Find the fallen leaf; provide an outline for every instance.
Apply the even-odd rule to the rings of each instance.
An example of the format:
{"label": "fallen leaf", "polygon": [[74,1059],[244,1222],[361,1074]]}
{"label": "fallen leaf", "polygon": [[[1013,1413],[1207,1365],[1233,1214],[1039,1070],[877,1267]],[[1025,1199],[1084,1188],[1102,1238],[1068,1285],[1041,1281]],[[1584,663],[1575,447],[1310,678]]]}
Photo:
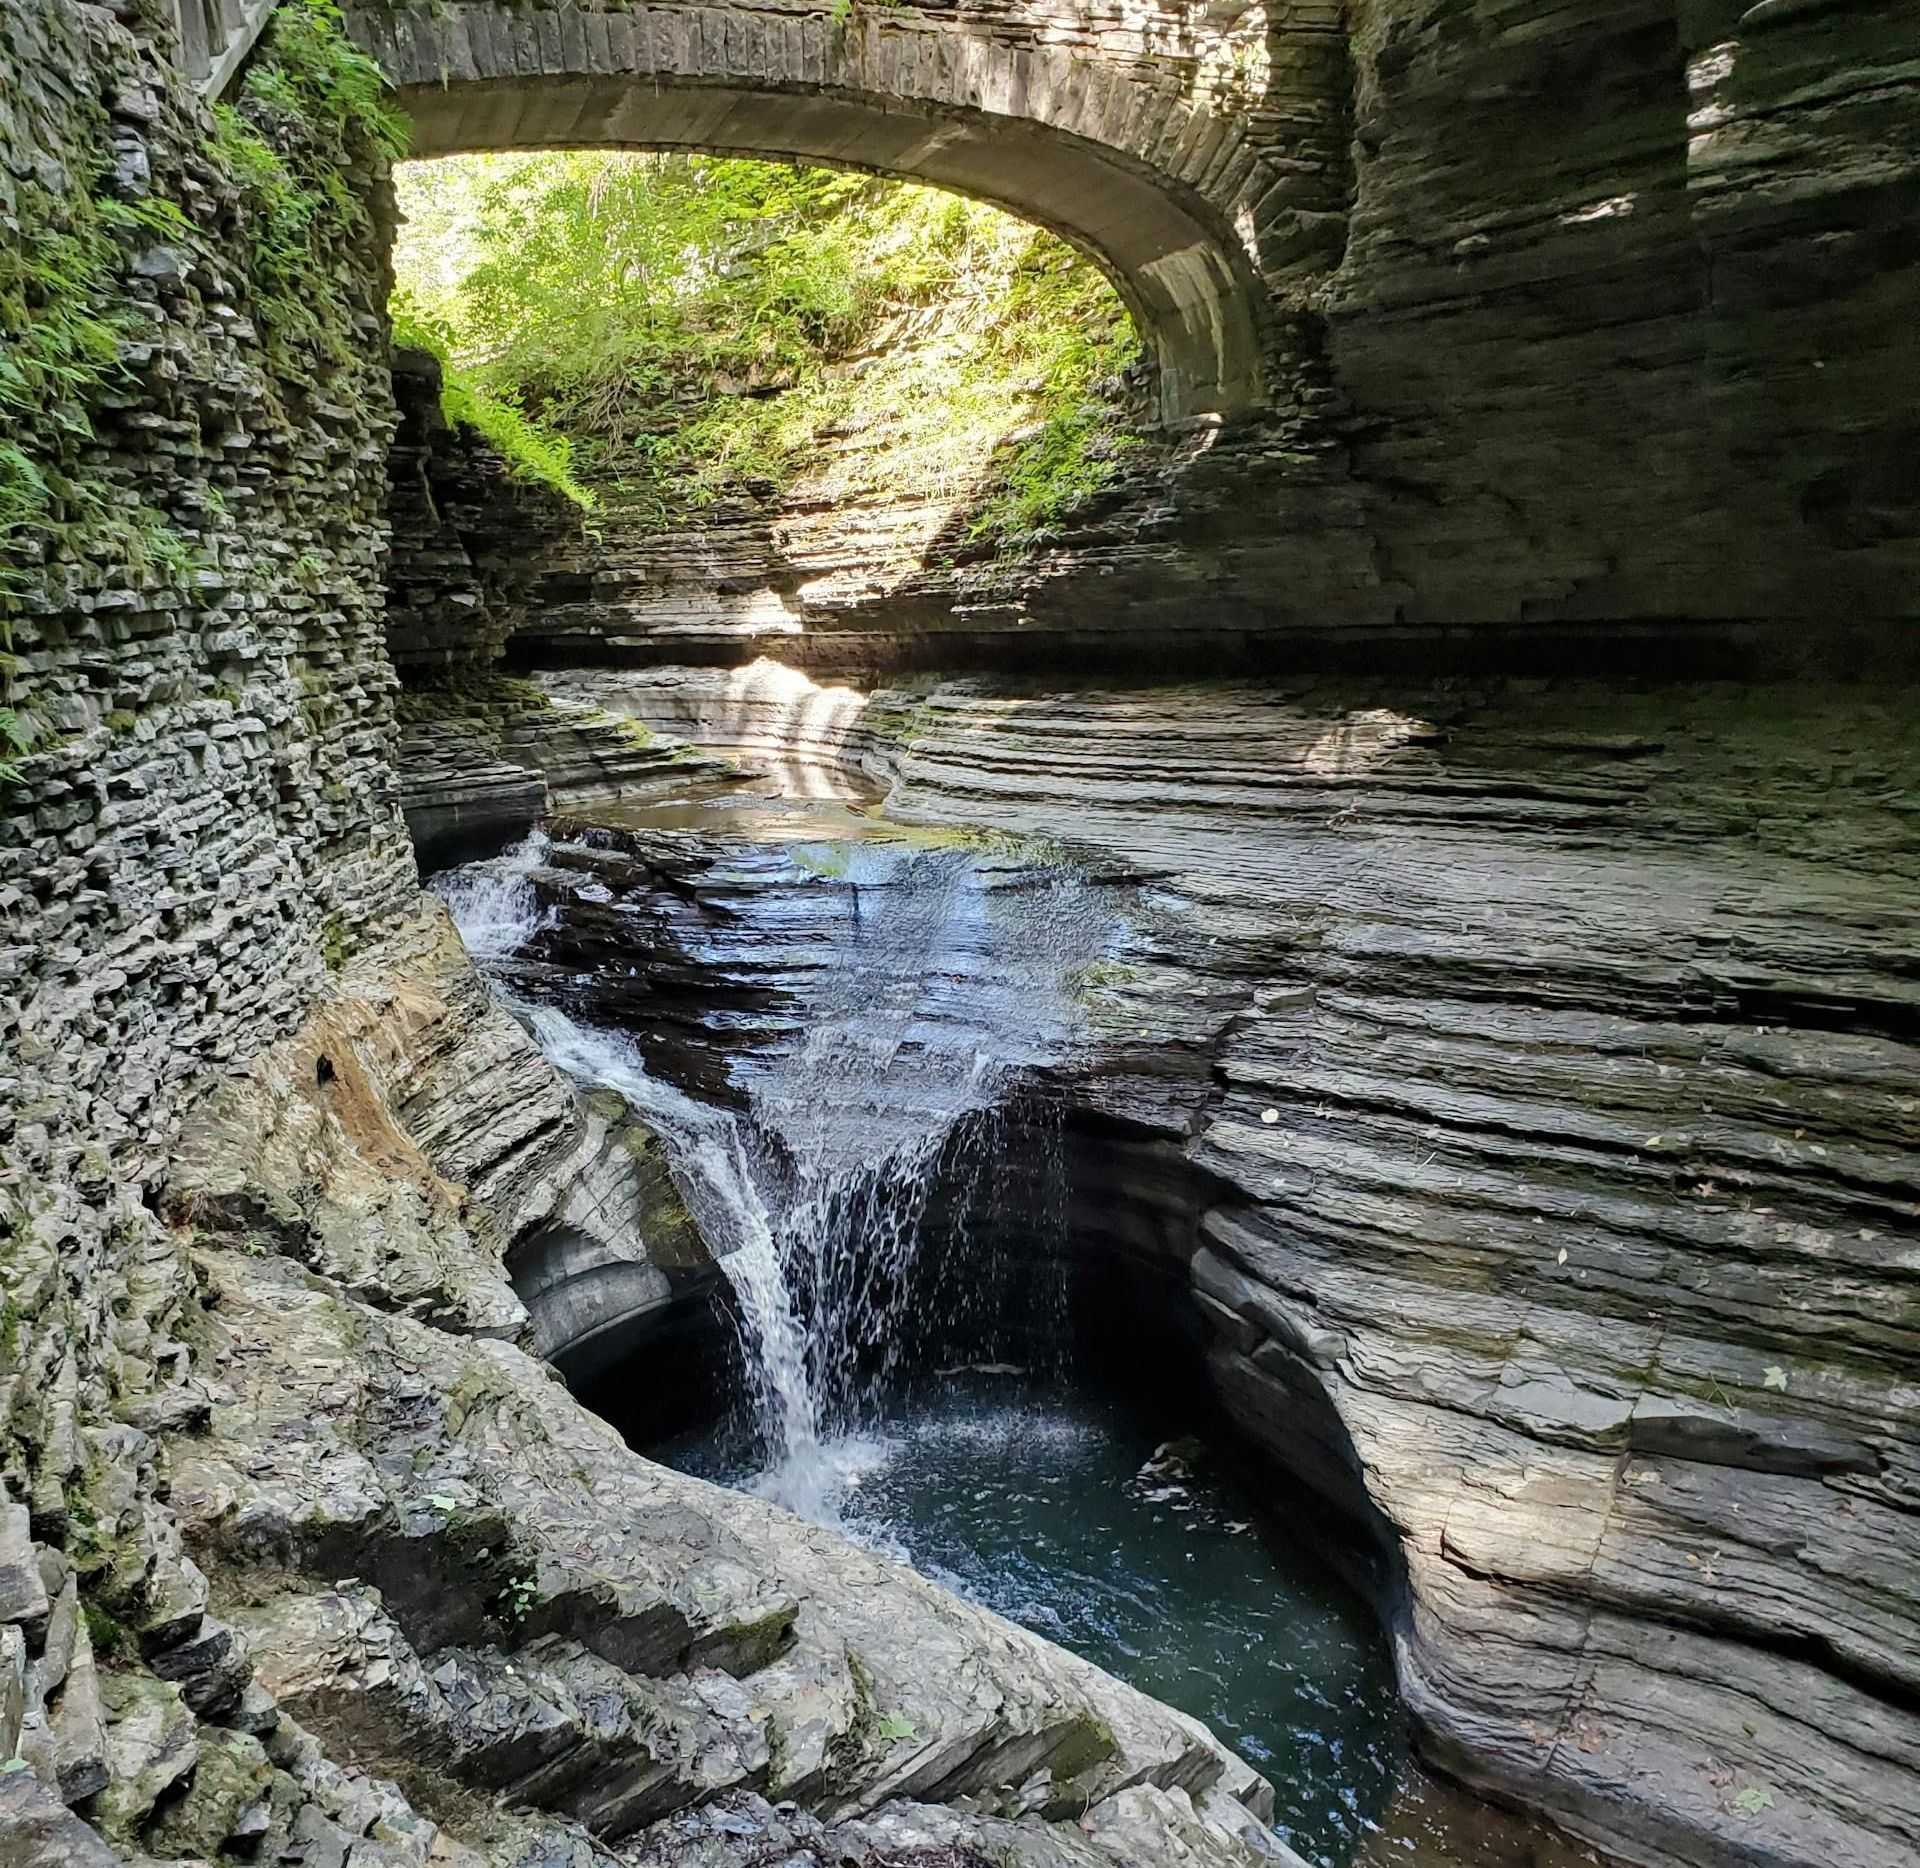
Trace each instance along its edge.
{"label": "fallen leaf", "polygon": [[1777,1365],[1770,1365],[1764,1372],[1764,1388],[1771,1390],[1787,1391],[1788,1387],[1788,1378],[1784,1369]]}

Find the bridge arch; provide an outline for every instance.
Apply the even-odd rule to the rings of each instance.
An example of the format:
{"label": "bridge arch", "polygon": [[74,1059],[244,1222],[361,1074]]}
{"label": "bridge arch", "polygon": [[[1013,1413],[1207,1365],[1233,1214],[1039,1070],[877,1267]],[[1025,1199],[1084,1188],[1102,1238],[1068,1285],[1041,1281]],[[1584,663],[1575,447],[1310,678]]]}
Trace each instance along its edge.
{"label": "bridge arch", "polygon": [[1184,95],[1174,81],[998,28],[902,8],[837,18],[815,0],[735,0],[722,4],[609,5],[600,0],[540,7],[489,0],[445,0],[433,11],[406,15],[372,3],[348,10],[355,37],[382,62],[415,126],[414,153],[426,156],[495,149],[607,146],[795,159],[927,182],[994,203],[1059,234],[1102,268],[1127,304],[1158,366],[1157,398],[1163,422],[1241,414],[1262,405],[1261,282],[1218,184],[1236,173],[1237,132]]}

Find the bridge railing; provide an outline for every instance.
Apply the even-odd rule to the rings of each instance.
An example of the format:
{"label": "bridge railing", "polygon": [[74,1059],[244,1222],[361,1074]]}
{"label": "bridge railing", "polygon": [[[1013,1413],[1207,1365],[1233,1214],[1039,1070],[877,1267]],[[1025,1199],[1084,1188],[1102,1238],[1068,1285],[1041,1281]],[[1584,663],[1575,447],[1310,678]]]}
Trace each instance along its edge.
{"label": "bridge railing", "polygon": [[208,101],[217,100],[226,90],[271,17],[278,0],[173,0],[179,31],[180,57],[185,74]]}

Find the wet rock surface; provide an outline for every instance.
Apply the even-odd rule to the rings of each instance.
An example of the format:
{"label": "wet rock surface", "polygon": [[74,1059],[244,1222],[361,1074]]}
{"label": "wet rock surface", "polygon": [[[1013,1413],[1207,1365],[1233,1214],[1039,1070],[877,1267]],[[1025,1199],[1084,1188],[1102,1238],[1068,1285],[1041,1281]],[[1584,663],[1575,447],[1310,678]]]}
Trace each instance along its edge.
{"label": "wet rock surface", "polygon": [[[10,681],[45,729],[8,793],[0,1027],[0,1846],[9,1861],[297,1859],[318,1868],[765,1862],[771,1849],[876,1862],[1229,1863],[1262,1858],[1258,1787],[1188,1724],[878,1561],[632,1460],[523,1349],[517,1249],[669,1283],[679,1225],[621,1113],[574,1096],[485,997],[420,901],[402,813],[386,569],[392,429],[375,147],[309,148],[344,219],[314,326],[273,332],[250,206],[146,8],[13,0],[0,14],[0,246],[86,200],[117,208],[101,279],[112,384],[22,439],[99,505],[9,563]],[[1114,1053],[1079,1112],[1140,1172],[1105,1176],[1103,1221],[1203,1297],[1223,1394],[1277,1457],[1390,1526],[1406,1567],[1402,1677],[1442,1762],[1650,1858],[1880,1868],[1914,1851],[1911,697],[1385,693],[900,697],[808,718],[836,749],[857,721],[901,812],[1073,833],[1165,887],[1179,909],[1090,999]],[[876,653],[1017,655],[1032,622],[1073,655],[1287,627],[1650,624],[1602,635],[1617,657],[1681,618],[1861,618],[1913,609],[1911,450],[1898,395],[1911,327],[1912,72],[1901,6],[1481,7],[1401,0],[1358,10],[1345,56],[1324,8],[1288,12],[1298,64],[1245,102],[1293,147],[1306,111],[1322,167],[1276,171],[1230,132],[1180,158],[1254,188],[1290,365],[1278,418],[1196,435],[1190,468],[1129,515],[914,609],[926,641],[854,604]],[[522,819],[535,797],[621,788],[674,758],[607,723],[487,702],[414,720],[455,830]],[[565,6],[515,16],[536,62],[586,17]],[[721,688],[733,738],[782,743],[790,724]],[[421,569],[422,614],[460,609],[456,558]],[[466,650],[437,613],[417,666],[452,671]]]}
{"label": "wet rock surface", "polygon": [[1078,1089],[1084,1221],[1118,1259],[1178,1275],[1206,1322],[1216,1386],[1242,1428],[1392,1555],[1376,1583],[1395,1624],[1403,1686],[1436,1761],[1621,1849],[1698,1860],[1902,1861],[1916,1837],[1913,1399],[1915,849],[1904,695],[1702,689],[1183,690],[1061,698],[958,685],[794,707],[772,676],[680,671],[616,678],[620,704],[752,759],[794,719],[831,720],[798,752],[821,777],[890,775],[889,811],[913,821],[1056,830],[1152,879],[1166,907],[1088,993],[1107,1059]]}

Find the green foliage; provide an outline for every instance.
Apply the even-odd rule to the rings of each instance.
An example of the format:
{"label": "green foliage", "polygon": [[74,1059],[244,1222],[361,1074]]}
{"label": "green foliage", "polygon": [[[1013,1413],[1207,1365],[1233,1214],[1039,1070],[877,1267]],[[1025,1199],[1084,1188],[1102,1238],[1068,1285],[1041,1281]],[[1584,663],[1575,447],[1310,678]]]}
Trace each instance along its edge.
{"label": "green foliage", "polygon": [[572,468],[572,444],[564,437],[530,418],[512,402],[492,396],[457,369],[447,375],[443,387],[443,405],[449,422],[471,426],[489,440],[515,474],[548,487],[585,511],[594,508],[596,496],[575,477]]}
{"label": "green foliage", "polygon": [[126,247],[178,237],[189,226],[177,204],[159,198],[127,203],[102,194],[101,157],[95,148],[44,151],[83,181],[81,187],[55,190],[32,178],[17,183],[13,225],[0,242],[0,783],[17,784],[23,777],[14,757],[29,753],[47,737],[28,704],[16,704],[11,614],[44,559],[69,552],[120,558],[140,569],[164,546],[167,531],[158,516],[126,505],[82,466],[85,448],[94,440],[91,409],[122,374],[122,345],[131,333],[134,308],[120,290]]}
{"label": "green foliage", "polygon": [[0,606],[18,595],[43,549],[67,525],[107,521],[112,510],[103,491],[88,484],[75,468],[76,454],[93,438],[88,408],[118,372],[127,311],[113,302],[123,254],[114,236],[116,218],[96,195],[98,176],[95,157],[85,187],[56,194],[32,179],[18,186],[17,231],[0,243]]}
{"label": "green foliage", "polygon": [[585,511],[594,508],[596,496],[574,475],[570,440],[529,416],[513,402],[489,393],[476,375],[458,363],[449,334],[404,307],[396,307],[393,317],[394,342],[430,351],[440,359],[442,370],[441,408],[449,424],[468,426],[484,436],[502,457],[510,473],[525,481],[545,486]]}
{"label": "green foliage", "polygon": [[937,190],[787,164],[701,157],[576,154],[451,159],[402,169],[401,196],[408,223],[397,260],[399,317],[432,330],[472,385],[574,441],[573,469],[617,498],[626,513],[665,522],[748,479],[783,485],[819,471],[833,432],[878,426],[886,443],[871,465],[880,489],[920,491],[974,512],[970,536],[1001,546],[1037,535],[1112,481],[1129,449],[1116,408],[1099,391],[1138,355],[1132,324],[1106,280],[1057,239],[999,211]]}
{"label": "green foliage", "polygon": [[381,70],[346,37],[338,0],[282,0],[260,57],[251,65],[235,106],[215,106],[215,149],[246,202],[253,302],[268,351],[283,357],[296,348],[343,365],[352,362],[351,306],[339,261],[341,250],[370,232],[369,189],[351,173],[358,164],[403,156],[410,138],[405,119],[389,102]]}
{"label": "green foliage", "polygon": [[[20,770],[6,754],[24,754],[46,738],[27,703],[16,703],[9,613],[45,563],[59,559],[112,562],[180,581],[196,567],[190,544],[161,514],[134,507],[84,466],[99,400],[124,375],[123,347],[136,333],[139,308],[124,279],[129,253],[172,243],[192,254],[197,230],[178,204],[160,197],[124,201],[106,192],[103,153],[111,141],[103,113],[72,133],[71,146],[42,148],[48,170],[63,167],[80,185],[56,190],[33,178],[17,184],[11,225],[0,240],[0,783],[19,782]],[[215,149],[246,198],[257,311],[269,349],[303,342],[345,360],[352,334],[338,264],[339,250],[367,226],[367,191],[350,180],[345,163],[360,156],[396,156],[405,148],[405,126],[383,99],[384,78],[345,36],[337,0],[285,0],[244,87],[240,107],[219,111]]]}
{"label": "green foliage", "polygon": [[498,1600],[499,1611],[502,1619],[512,1626],[518,1626],[526,1622],[540,1598],[537,1580],[532,1574],[522,1575],[510,1575],[506,1578]]}
{"label": "green foliage", "polygon": [[10,756],[0,759],[0,783],[18,783],[22,774],[11,756],[30,754],[39,739],[36,721],[12,706],[0,705],[0,752]]}
{"label": "green foliage", "polygon": [[132,1648],[132,1638],[122,1625],[90,1599],[82,1598],[81,1609],[96,1658],[110,1658]]}

